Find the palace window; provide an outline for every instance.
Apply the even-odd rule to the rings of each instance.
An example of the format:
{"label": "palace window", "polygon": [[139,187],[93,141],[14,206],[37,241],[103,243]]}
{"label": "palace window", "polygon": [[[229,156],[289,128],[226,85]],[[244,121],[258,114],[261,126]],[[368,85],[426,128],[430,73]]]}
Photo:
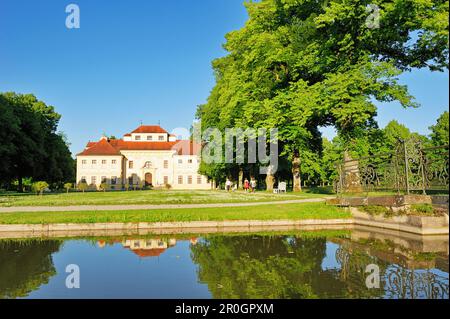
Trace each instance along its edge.
{"label": "palace window", "polygon": [[92,165],[96,165],[97,163],[97,161],[96,160],[92,160],[91,164],[92,162]]}
{"label": "palace window", "polygon": [[129,169],[133,169],[134,165],[133,161],[129,161]]}
{"label": "palace window", "polygon": [[91,176],[91,184],[96,184],[96,176]]}
{"label": "palace window", "polygon": [[87,164],[87,160],[82,160],[82,165],[86,165]]}
{"label": "palace window", "polygon": [[86,183],[86,176],[82,176],[81,179],[81,183]]}
{"label": "palace window", "polygon": [[102,160],[102,165],[106,165],[107,163],[107,161],[106,160]]}
{"label": "palace window", "polygon": [[192,164],[193,160],[192,162],[192,159],[188,159],[188,164]]}
{"label": "palace window", "polygon": [[182,164],[182,159],[178,159],[178,164]]}
{"label": "palace window", "polygon": [[192,184],[192,176],[188,176],[188,184]]}
{"label": "palace window", "polygon": [[112,160],[112,165],[116,165],[117,161],[116,160]]}
{"label": "palace window", "polygon": [[201,184],[202,182],[202,177],[203,176],[199,175],[197,177],[197,184]]}
{"label": "palace window", "polygon": [[152,139],[153,139],[151,135],[148,135],[147,137],[147,141],[152,141]]}
{"label": "palace window", "polygon": [[182,176],[178,176],[178,184],[183,184],[183,177]]}
{"label": "palace window", "polygon": [[128,183],[129,185],[133,185],[133,177],[132,176],[128,178]]}
{"label": "palace window", "polygon": [[107,181],[107,180],[106,176],[102,176],[101,179],[101,183],[106,183]]}
{"label": "palace window", "polygon": [[164,184],[168,184],[168,176],[164,176]]}
{"label": "palace window", "polygon": [[113,185],[117,184],[117,176],[112,176],[111,179],[111,184]]}
{"label": "palace window", "polygon": [[153,165],[152,164],[150,161],[147,161],[146,163],[145,161],[144,168],[149,168]]}
{"label": "palace window", "polygon": [[140,135],[136,135],[135,138],[136,142],[137,141],[141,140],[141,136]]}
{"label": "palace window", "polygon": [[164,160],[164,169],[167,169],[168,167],[168,160]]}
{"label": "palace window", "polygon": [[164,141],[164,137],[165,136],[161,135],[159,136],[158,137],[159,142],[160,141]]}

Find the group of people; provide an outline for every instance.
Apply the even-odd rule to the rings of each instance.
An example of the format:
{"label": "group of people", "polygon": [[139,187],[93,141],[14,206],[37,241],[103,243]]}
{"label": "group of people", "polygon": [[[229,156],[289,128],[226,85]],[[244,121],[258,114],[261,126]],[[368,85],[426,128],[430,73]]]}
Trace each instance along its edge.
{"label": "group of people", "polygon": [[[251,181],[250,182],[247,178],[244,180],[243,187],[245,192],[255,192],[257,184],[255,179],[251,179]],[[228,177],[225,183],[225,187],[227,191],[233,190],[237,190],[237,184],[234,184],[234,188],[233,189],[233,184]]]}

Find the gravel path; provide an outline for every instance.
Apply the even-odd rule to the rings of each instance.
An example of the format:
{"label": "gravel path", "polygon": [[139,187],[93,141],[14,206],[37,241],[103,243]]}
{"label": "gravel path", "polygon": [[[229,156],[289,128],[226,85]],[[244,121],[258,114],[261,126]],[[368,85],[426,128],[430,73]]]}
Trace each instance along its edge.
{"label": "gravel path", "polygon": [[221,203],[199,204],[180,204],[144,205],[93,205],[71,206],[26,206],[4,207],[0,207],[0,213],[19,212],[53,212],[76,211],[109,211],[132,210],[145,210],[168,209],[199,208],[237,207],[258,206],[264,205],[285,204],[305,203],[312,202],[322,202],[326,200],[323,198],[312,198],[308,199],[290,200],[281,201],[261,202],[239,203]]}

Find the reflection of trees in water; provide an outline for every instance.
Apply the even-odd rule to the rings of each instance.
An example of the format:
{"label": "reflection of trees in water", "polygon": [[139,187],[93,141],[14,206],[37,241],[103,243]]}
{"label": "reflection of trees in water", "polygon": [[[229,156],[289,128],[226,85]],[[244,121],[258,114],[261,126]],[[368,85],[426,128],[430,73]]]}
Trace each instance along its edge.
{"label": "reflection of trees in water", "polygon": [[[339,241],[339,247],[335,255],[338,267],[327,269],[322,269],[322,262],[326,254],[326,238],[301,238],[290,236],[243,236],[217,237],[213,236],[201,241],[195,246],[191,247],[193,260],[199,267],[199,280],[207,284],[214,298],[384,298],[448,298],[448,278],[440,277],[429,270],[411,270],[384,259],[373,253],[368,245],[357,245],[347,240]],[[368,264],[376,264],[380,270],[380,289],[366,287],[366,280],[368,275],[365,271]],[[384,246],[379,246],[381,255],[389,253]]]}
{"label": "reflection of trees in water", "polygon": [[199,277],[200,281],[207,283],[214,298],[312,298],[317,297],[311,287],[311,274],[319,272],[321,268],[321,262],[325,255],[326,239],[300,239],[293,237],[264,237],[256,236],[222,237],[218,236],[209,238],[192,247],[192,258],[199,266]]}
{"label": "reflection of trees in water", "polygon": [[0,298],[9,298],[24,297],[42,285],[48,283],[49,280],[56,272],[52,261],[51,254],[58,251],[61,244],[61,241],[49,240],[30,240],[28,241],[0,241]]}
{"label": "reflection of trees in water", "polygon": [[[357,279],[343,276],[341,269],[322,269],[322,262],[326,254],[326,238],[305,238],[281,236],[273,237],[257,237],[210,237],[191,248],[194,262],[199,265],[199,278],[201,282],[207,283],[214,298],[337,298],[341,297],[356,298],[378,297],[382,292],[378,290],[368,290],[365,285],[365,273],[359,274]],[[368,262],[357,255],[350,257],[350,263],[346,263],[348,272],[357,267],[352,264]]]}

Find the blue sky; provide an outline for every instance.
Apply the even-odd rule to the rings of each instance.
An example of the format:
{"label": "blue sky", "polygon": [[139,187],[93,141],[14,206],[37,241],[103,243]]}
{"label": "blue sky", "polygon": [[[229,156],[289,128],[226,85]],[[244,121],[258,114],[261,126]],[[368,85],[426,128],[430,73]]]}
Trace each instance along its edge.
{"label": "blue sky", "polygon": [[[225,33],[243,27],[247,16],[242,0],[164,0],[130,1],[49,0],[43,1],[0,0],[0,91],[13,91],[23,93],[32,93],[48,104],[54,105],[62,117],[59,128],[68,136],[73,154],[82,150],[88,140],[97,140],[103,133],[121,136],[137,127],[141,121],[145,124],[157,124],[160,120],[161,126],[169,130],[179,127],[190,128],[197,105],[204,103],[214,83],[210,61],[225,54],[222,48]],[[422,70],[402,75],[401,79],[422,106],[417,109],[404,110],[396,103],[380,105],[378,120],[382,127],[394,119],[423,134],[428,134],[428,128],[449,105],[448,73],[433,73]],[[81,16],[81,29],[70,29],[65,28],[65,7],[71,3],[79,4]],[[334,131],[326,128],[325,135],[331,137]]]}

